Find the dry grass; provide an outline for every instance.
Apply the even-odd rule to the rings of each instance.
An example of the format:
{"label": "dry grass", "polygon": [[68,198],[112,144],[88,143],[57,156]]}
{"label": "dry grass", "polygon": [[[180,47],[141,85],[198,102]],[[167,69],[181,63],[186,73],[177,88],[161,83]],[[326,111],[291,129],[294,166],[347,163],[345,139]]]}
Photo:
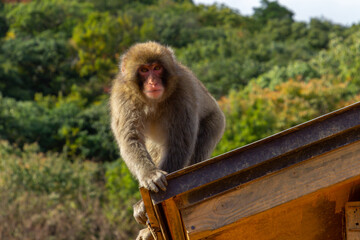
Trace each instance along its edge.
{"label": "dry grass", "polygon": [[0,141],[0,240],[85,240],[134,239],[139,227],[132,218],[130,208],[132,201],[122,202],[116,199],[108,200],[107,191],[104,185],[101,167],[96,163],[83,162],[71,163],[63,157],[56,155],[39,153],[35,145],[21,151],[14,148],[4,141]]}

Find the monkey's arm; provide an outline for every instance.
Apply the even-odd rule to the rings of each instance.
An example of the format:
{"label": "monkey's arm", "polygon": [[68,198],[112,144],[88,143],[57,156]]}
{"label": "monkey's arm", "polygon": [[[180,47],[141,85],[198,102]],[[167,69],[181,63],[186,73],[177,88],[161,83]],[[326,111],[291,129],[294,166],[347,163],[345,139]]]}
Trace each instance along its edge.
{"label": "monkey's arm", "polygon": [[159,189],[166,190],[167,181],[165,176],[166,172],[158,169],[152,161],[150,156],[145,146],[143,133],[144,131],[144,124],[140,121],[144,118],[136,108],[128,107],[126,112],[119,112],[116,114],[112,114],[112,128],[120,148],[121,155],[130,171],[139,181],[139,185],[155,192],[159,191]]}

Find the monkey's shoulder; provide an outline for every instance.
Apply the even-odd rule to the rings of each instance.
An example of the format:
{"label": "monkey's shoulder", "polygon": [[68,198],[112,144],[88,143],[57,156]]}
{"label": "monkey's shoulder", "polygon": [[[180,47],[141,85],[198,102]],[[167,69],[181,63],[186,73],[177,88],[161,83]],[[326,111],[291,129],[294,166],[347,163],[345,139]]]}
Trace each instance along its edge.
{"label": "monkey's shoulder", "polygon": [[110,100],[112,101],[127,102],[130,104],[139,102],[139,95],[141,94],[134,94],[138,92],[139,92],[139,87],[136,82],[132,81],[127,81],[120,77],[114,79],[111,91]]}

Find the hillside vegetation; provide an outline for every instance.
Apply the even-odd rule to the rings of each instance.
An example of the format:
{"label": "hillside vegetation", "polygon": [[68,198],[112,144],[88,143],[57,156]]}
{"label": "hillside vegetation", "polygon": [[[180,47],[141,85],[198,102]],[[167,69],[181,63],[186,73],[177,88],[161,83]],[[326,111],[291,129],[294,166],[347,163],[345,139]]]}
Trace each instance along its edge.
{"label": "hillside vegetation", "polygon": [[360,100],[360,25],[344,26],[335,24],[325,19],[312,19],[308,23],[294,21],[293,12],[275,1],[261,0],[261,7],[256,8],[252,16],[246,16],[224,5],[196,5],[190,0],[34,0],[28,3],[0,4],[0,239],[133,239],[139,227],[132,218],[132,204],[140,197],[137,185],[119,156],[119,152],[110,130],[109,119],[108,99],[111,82],[118,69],[118,61],[121,53],[134,43],[153,40],[173,47],[179,61],[190,67],[218,101],[227,118],[227,127],[223,138],[213,154],[220,154]]}

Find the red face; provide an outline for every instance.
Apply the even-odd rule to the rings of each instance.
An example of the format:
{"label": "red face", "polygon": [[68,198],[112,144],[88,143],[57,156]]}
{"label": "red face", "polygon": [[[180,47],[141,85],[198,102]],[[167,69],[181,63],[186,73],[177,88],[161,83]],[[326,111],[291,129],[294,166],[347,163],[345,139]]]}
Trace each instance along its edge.
{"label": "red face", "polygon": [[162,79],[164,71],[164,70],[161,64],[157,63],[153,63],[151,64],[147,64],[140,66],[139,70],[139,74],[143,82],[143,91],[146,96],[150,99],[155,99],[153,100],[160,99],[165,91]]}

